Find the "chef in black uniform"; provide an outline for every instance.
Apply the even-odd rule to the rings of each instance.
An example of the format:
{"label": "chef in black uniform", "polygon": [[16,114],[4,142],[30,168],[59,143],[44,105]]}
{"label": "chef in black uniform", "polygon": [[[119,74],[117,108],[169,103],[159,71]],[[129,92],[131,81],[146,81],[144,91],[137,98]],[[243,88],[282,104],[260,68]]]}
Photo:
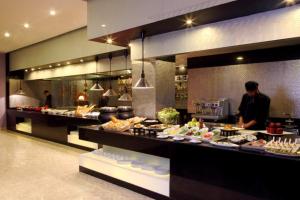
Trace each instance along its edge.
{"label": "chef in black uniform", "polygon": [[45,89],[44,94],[46,97],[44,106],[48,106],[50,109],[52,106],[52,96],[47,89],[46,91]]}
{"label": "chef in black uniform", "polygon": [[245,88],[247,92],[247,93],[243,95],[241,103],[239,107],[239,119],[238,126],[246,129],[257,130],[264,130],[266,126],[266,122],[269,115],[270,102],[270,98],[264,94],[260,92],[258,88],[259,84],[257,82],[253,81],[249,81],[245,83]]}

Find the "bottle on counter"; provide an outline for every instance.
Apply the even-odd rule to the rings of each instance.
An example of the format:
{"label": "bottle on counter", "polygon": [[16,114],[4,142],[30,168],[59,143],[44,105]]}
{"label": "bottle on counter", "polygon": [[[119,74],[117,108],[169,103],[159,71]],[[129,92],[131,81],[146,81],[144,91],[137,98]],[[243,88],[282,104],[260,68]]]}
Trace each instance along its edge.
{"label": "bottle on counter", "polygon": [[204,127],[204,123],[202,119],[200,117],[199,120],[199,129],[205,128]]}

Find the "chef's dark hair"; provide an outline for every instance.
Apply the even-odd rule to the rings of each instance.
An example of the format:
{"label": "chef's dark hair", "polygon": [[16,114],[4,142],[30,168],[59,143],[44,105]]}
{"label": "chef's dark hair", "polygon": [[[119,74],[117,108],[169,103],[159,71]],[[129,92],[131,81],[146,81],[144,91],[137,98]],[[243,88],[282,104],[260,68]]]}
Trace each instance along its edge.
{"label": "chef's dark hair", "polygon": [[48,90],[44,90],[44,94],[46,94],[50,92]]}
{"label": "chef's dark hair", "polygon": [[259,85],[257,82],[253,81],[249,81],[245,83],[245,84],[246,91],[254,91],[258,89],[258,85]]}

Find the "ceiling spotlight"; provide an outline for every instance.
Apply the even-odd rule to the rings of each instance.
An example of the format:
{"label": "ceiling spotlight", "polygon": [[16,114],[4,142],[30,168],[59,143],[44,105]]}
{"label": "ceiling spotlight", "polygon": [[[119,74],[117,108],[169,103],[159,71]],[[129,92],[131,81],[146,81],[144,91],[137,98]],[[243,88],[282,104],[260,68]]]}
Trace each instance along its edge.
{"label": "ceiling spotlight", "polygon": [[132,47],[132,44],[130,43],[127,45],[130,47]]}
{"label": "ceiling spotlight", "polygon": [[68,65],[72,64],[68,61],[68,62],[65,63]]}
{"label": "ceiling spotlight", "polygon": [[25,29],[26,27],[26,29],[30,28],[30,27],[29,23],[25,23],[23,25]]}
{"label": "ceiling spotlight", "polygon": [[27,68],[25,71],[26,72],[28,72]]}
{"label": "ceiling spotlight", "polygon": [[108,44],[112,44],[113,40],[110,38],[108,38],[107,41]]}
{"label": "ceiling spotlight", "polygon": [[56,11],[53,9],[52,8],[49,12],[49,13],[51,16],[55,16],[56,15]]}
{"label": "ceiling spotlight", "polygon": [[31,71],[34,71],[36,69],[32,68],[31,67]]}
{"label": "ceiling spotlight", "polygon": [[101,27],[105,28],[106,26],[106,24],[102,24]]}
{"label": "ceiling spotlight", "polygon": [[82,59],[80,59],[80,62],[83,63],[85,61]]}
{"label": "ceiling spotlight", "polygon": [[57,66],[61,66],[60,62],[59,64],[58,62]]}
{"label": "ceiling spotlight", "polygon": [[191,19],[187,19],[186,21],[186,25],[190,25],[189,26],[193,24],[193,20]]}
{"label": "ceiling spotlight", "polygon": [[42,68],[39,67],[38,69],[40,70]]}
{"label": "ceiling spotlight", "polygon": [[49,65],[49,68],[52,68],[52,65]]}
{"label": "ceiling spotlight", "polygon": [[9,32],[5,32],[4,35],[4,36],[8,38],[9,37],[11,36]]}
{"label": "ceiling spotlight", "polygon": [[236,60],[239,61],[243,61],[245,59],[243,58],[245,57],[240,56],[236,57]]}

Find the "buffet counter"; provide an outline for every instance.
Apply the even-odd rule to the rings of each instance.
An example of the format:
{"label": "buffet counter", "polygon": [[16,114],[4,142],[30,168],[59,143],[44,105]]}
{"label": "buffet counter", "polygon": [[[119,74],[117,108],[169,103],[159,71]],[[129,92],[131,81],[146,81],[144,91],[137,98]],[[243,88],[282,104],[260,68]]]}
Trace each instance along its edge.
{"label": "buffet counter", "polygon": [[[211,144],[203,142],[198,144],[194,144],[184,141],[176,141],[169,139],[159,139],[154,136],[138,136],[123,132],[103,131],[96,126],[87,126],[79,128],[79,137],[80,139],[103,144],[104,148],[81,156],[80,161],[80,171],[87,173],[122,186],[136,191],[157,199],[203,199],[207,200],[228,199],[241,199],[245,200],[264,199],[295,199],[294,197],[298,195],[297,186],[293,180],[299,180],[300,161],[299,157],[285,157],[262,152],[247,151],[240,148],[228,148],[215,146]],[[119,163],[118,159],[121,155],[129,158],[142,158],[150,156],[148,160],[166,170],[163,175],[155,172],[149,172],[149,167],[142,165],[145,170],[138,170],[127,163]],[[137,177],[133,180],[127,177]],[[138,181],[142,178],[142,182]]]}
{"label": "buffet counter", "polygon": [[98,144],[88,142],[79,140],[78,130],[78,126],[86,125],[95,124],[99,123],[98,119],[95,119],[83,117],[68,116],[64,115],[44,114],[40,112],[34,111],[23,111],[15,109],[7,109],[7,129],[13,131],[32,136],[64,144],[80,148],[89,150],[98,148]]}

